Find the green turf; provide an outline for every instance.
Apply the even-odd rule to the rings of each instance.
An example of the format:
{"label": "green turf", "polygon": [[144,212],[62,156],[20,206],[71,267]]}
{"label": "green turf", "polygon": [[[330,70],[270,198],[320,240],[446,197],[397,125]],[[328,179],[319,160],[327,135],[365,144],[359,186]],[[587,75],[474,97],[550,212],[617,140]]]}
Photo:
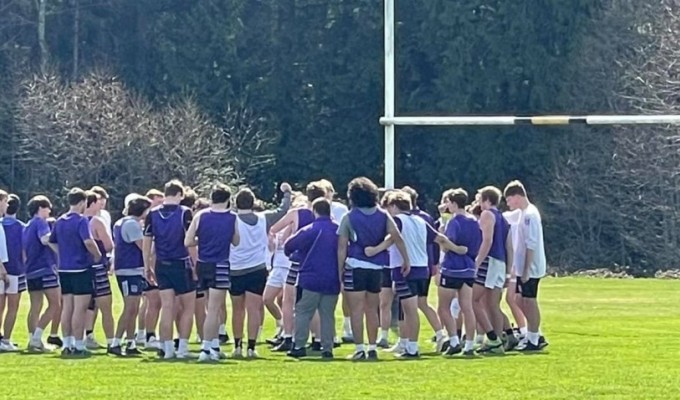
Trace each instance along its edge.
{"label": "green turf", "polygon": [[[291,360],[280,354],[270,354],[265,345],[259,346],[260,361],[229,361],[216,365],[200,365],[193,361],[158,362],[151,354],[141,359],[119,359],[101,354],[82,360],[65,360],[56,355],[0,354],[0,378],[3,383],[0,398],[57,398],[109,399],[198,398],[297,399],[352,399],[356,398],[451,399],[458,398],[503,399],[604,398],[626,399],[676,398],[680,392],[680,343],[676,335],[680,328],[680,281],[638,280],[607,280],[580,278],[561,278],[542,281],[541,294],[544,319],[543,329],[551,345],[542,354],[526,355],[511,353],[505,356],[473,359],[445,359],[429,352],[431,331],[425,328],[420,348],[426,353],[421,360],[401,361],[383,353],[378,363],[351,363],[343,358],[353,350],[349,345],[336,350],[337,361],[329,362]],[[23,347],[26,343],[25,320],[26,300],[13,339]],[[274,331],[269,317],[265,337]],[[100,330],[97,338],[104,339]]]}

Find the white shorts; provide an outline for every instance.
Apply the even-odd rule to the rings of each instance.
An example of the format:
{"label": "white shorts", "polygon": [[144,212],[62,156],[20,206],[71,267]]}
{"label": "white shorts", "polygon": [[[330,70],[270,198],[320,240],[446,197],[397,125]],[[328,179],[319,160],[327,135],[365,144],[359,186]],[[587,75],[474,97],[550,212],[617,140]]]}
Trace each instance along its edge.
{"label": "white shorts", "polygon": [[488,257],[488,266],[486,278],[484,283],[484,287],[489,289],[493,289],[497,288],[501,289],[505,286],[506,270],[506,266],[505,262],[499,260],[491,257]]}
{"label": "white shorts", "polygon": [[266,285],[277,288],[283,288],[284,284],[285,284],[289,269],[288,267],[274,266],[268,276]]}
{"label": "white shorts", "polygon": [[11,294],[17,294],[22,292],[26,290],[26,282],[25,275],[15,276],[17,275],[6,275],[9,282],[8,286],[5,281],[0,281],[0,295]]}

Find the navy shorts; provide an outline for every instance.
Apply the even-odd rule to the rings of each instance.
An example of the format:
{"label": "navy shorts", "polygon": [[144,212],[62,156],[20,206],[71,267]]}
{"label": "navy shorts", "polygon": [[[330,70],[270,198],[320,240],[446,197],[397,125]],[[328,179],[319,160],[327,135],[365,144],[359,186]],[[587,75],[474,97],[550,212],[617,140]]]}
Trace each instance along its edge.
{"label": "navy shorts", "polygon": [[61,284],[61,289],[62,295],[93,295],[94,289],[93,285],[94,281],[94,274],[92,268],[88,268],[84,271],[78,272],[59,272],[59,280]]}
{"label": "navy shorts", "polygon": [[397,295],[400,300],[403,300],[417,296],[418,297],[427,297],[429,292],[430,280],[429,278],[427,279],[420,279],[410,280],[395,282],[395,290]]}
{"label": "navy shorts", "polygon": [[440,278],[440,284],[439,286],[444,288],[451,289],[460,290],[465,284],[471,288],[473,287],[475,280],[474,278],[455,278],[447,277],[442,275]]}
{"label": "navy shorts", "polygon": [[346,267],[343,276],[343,282],[344,290],[348,292],[362,292],[364,291],[375,294],[380,293],[382,286],[383,270],[371,269],[363,269],[359,268],[353,269]]}
{"label": "navy shorts", "polygon": [[286,283],[288,285],[294,286],[297,284],[297,280],[300,268],[300,264],[296,262],[292,262],[287,274]]}
{"label": "navy shorts", "polygon": [[228,262],[218,263],[208,263],[199,261],[197,264],[197,274],[198,278],[197,289],[200,293],[211,289],[229,290],[231,285],[230,278],[230,267]]}
{"label": "navy shorts", "polygon": [[94,298],[107,296],[112,294],[111,289],[108,273],[108,267],[102,264],[98,264],[93,266],[94,274],[93,279],[93,284],[94,290],[93,296]]}
{"label": "navy shorts", "polygon": [[392,288],[393,284],[392,275],[392,270],[387,268],[383,268],[385,269],[382,269],[382,282],[381,287],[384,288]]}
{"label": "navy shorts", "polygon": [[47,290],[60,287],[59,283],[59,279],[56,273],[51,273],[42,277],[27,279],[27,286],[29,293],[32,292]]}
{"label": "navy shorts", "polygon": [[230,291],[232,296],[239,296],[243,295],[247,292],[261,296],[263,293],[266,285],[267,277],[267,269],[261,269],[239,276],[231,276],[231,289]]}
{"label": "navy shorts", "polygon": [[522,282],[521,278],[517,277],[516,293],[520,294],[524,298],[536,298],[538,294],[538,287],[541,279],[535,278],[530,278],[527,282]]}
{"label": "navy shorts", "polygon": [[195,291],[195,285],[192,276],[192,272],[190,266],[190,260],[185,260],[157,261],[155,272],[159,290],[173,290],[176,295],[181,295]]}
{"label": "navy shorts", "polygon": [[145,278],[146,283],[143,291],[146,292],[159,289],[158,285],[153,285]]}
{"label": "navy shorts", "polygon": [[116,276],[118,286],[123,297],[136,296],[141,296],[146,288],[147,281],[143,276],[139,275],[134,275],[130,276]]}

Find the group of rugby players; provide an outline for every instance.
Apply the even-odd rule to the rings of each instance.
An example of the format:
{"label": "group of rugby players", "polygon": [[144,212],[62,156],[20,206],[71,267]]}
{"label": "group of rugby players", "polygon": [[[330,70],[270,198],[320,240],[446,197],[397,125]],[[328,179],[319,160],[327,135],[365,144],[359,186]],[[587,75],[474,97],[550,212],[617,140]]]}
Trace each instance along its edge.
{"label": "group of rugby players", "polygon": [[[348,183],[347,196],[350,208],[334,200],[334,186],[327,180],[310,182],[303,193],[294,192],[288,183],[281,184],[282,199],[278,210],[265,210],[250,189],[241,189],[233,196],[228,186],[215,184],[206,200],[176,180],[166,183],[163,191],[127,195],[122,218],[113,224],[106,208],[108,193],[101,187],[68,191],[69,210],[54,221],[51,202],[46,196],[33,196],[26,206],[30,219],[26,224],[16,218],[22,204],[18,196],[0,190],[0,261],[0,351],[20,350],[11,340],[23,290],[29,289],[30,307],[27,320],[29,335],[28,351],[41,352],[57,345],[64,356],[82,357],[99,346],[93,335],[96,318],[100,315],[109,355],[126,356],[142,354],[137,346],[155,350],[162,359],[189,358],[189,341],[194,323],[201,345],[198,362],[217,361],[227,357],[220,347],[228,342],[226,296],[230,295],[233,357],[257,357],[256,347],[267,310],[276,322],[276,335],[267,341],[273,350],[297,358],[318,351],[323,359],[333,358],[333,349],[343,342],[356,345],[351,360],[377,359],[379,347],[401,358],[419,358],[420,310],[433,329],[436,352],[446,355],[501,354],[509,350],[539,351],[548,345],[540,331],[540,311],[536,300],[539,282],[546,270],[541,217],[519,180],[509,183],[503,192],[491,186],[480,189],[472,203],[463,188],[444,191],[437,221],[418,208],[415,189],[382,190],[363,176]],[[122,297],[122,312],[114,322],[109,274],[114,275]],[[335,310],[341,295],[343,319],[341,339],[336,337]],[[516,329],[500,308],[504,288]],[[427,303],[431,280],[437,285],[437,309]],[[389,331],[395,324],[399,339],[390,348]],[[502,213],[498,208],[504,196],[509,211]],[[46,346],[42,340],[49,324],[51,329]]]}

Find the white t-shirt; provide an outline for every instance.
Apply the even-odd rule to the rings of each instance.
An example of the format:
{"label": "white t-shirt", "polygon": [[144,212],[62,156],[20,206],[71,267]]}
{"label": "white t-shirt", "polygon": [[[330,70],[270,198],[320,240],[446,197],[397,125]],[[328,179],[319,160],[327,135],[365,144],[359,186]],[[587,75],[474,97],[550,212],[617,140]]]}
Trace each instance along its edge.
{"label": "white t-shirt", "polygon": [[539,211],[531,202],[526,209],[521,211],[519,222],[517,229],[517,241],[515,246],[515,236],[513,236],[514,258],[514,266],[517,276],[521,276],[525,261],[526,250],[530,249],[534,251],[534,255],[530,265],[529,278],[541,278],[545,276],[546,272],[546,261],[541,216]]}
{"label": "white t-shirt", "polygon": [[0,262],[5,263],[9,262],[8,254],[6,238],[5,231],[1,224],[0,226]]}
{"label": "white t-shirt", "polygon": [[347,214],[349,210],[348,209],[344,204],[337,202],[332,202],[331,205],[331,215],[333,219],[334,220],[339,224],[345,214]]}

